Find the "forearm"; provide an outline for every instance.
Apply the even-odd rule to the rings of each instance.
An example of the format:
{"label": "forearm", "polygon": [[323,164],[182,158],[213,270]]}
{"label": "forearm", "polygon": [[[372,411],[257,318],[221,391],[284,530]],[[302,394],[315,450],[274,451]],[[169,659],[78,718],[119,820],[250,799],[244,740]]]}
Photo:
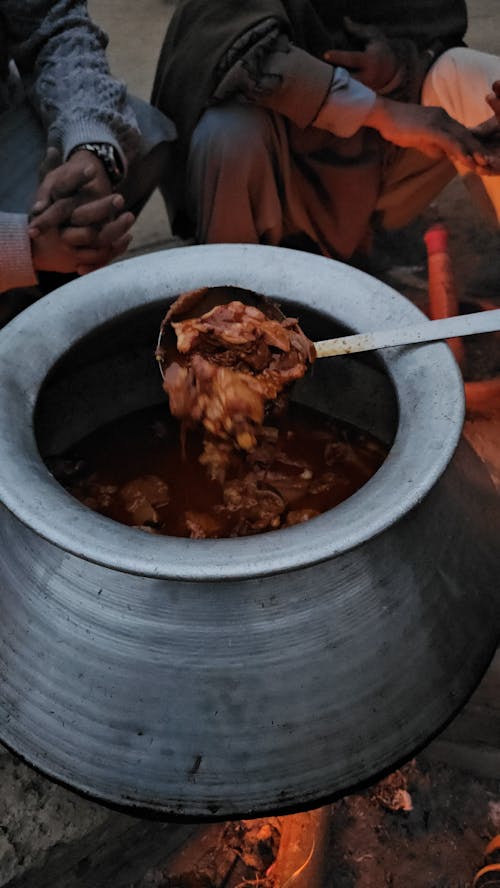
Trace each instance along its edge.
{"label": "forearm", "polygon": [[455,165],[459,164],[477,174],[486,175],[495,171],[495,159],[490,154],[487,148],[476,137],[473,130],[468,129],[447,114],[443,108],[405,103],[378,96],[364,124],[374,129],[387,141],[404,148],[413,148],[434,158],[446,155]]}
{"label": "forearm", "polygon": [[37,278],[33,265],[31,243],[28,234],[28,219],[26,215],[0,212],[0,294],[7,290],[31,286],[37,284]]}
{"label": "forearm", "polygon": [[361,127],[375,100],[375,93],[351,77],[346,70],[334,67],[292,44],[276,23],[269,19],[240,39],[226,55],[221,64],[214,100],[223,100],[231,98],[251,102],[283,115],[302,128],[312,125],[328,130],[342,137],[349,137]]}
{"label": "forearm", "polygon": [[87,142],[107,142],[115,146],[124,160],[133,158],[138,146],[139,135],[134,114],[128,104],[125,85],[110,76],[105,51],[107,40],[104,34],[89,18],[84,0],[31,0],[23,3],[23,11],[21,16],[18,0],[4,0],[2,10],[8,29],[9,50],[14,58],[28,89],[28,93],[48,131],[48,143],[57,148],[65,160],[75,145]]}

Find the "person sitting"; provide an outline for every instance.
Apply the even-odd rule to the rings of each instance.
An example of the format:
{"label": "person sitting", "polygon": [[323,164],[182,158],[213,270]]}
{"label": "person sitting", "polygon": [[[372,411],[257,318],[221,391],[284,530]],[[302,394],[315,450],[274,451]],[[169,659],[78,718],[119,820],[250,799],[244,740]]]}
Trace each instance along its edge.
{"label": "person sitting", "polygon": [[368,246],[375,224],[389,230],[403,226],[420,213],[458,171],[470,181],[492,219],[500,219],[500,177],[490,176],[500,165],[493,141],[500,128],[484,96],[500,76],[500,59],[468,49],[462,44],[467,25],[466,0],[406,0],[373,0],[371,4],[358,0],[260,0],[243,5],[235,0],[181,0],[166,34],[155,77],[151,102],[171,116],[180,131],[176,157],[184,176],[183,190],[172,196],[177,203],[176,231],[193,231],[198,242],[254,242],[305,246],[326,256],[348,259]]}
{"label": "person sitting", "polygon": [[15,0],[0,0],[0,246],[0,278],[1,308],[7,304],[6,291],[12,291],[13,314],[23,302],[23,290],[37,286],[45,272],[83,274],[108,262],[127,248],[134,219],[156,186],[167,175],[169,144],[177,135],[171,121],[147,103],[127,96],[126,85],[111,77],[105,53],[107,37],[89,17],[85,0],[29,0],[21,4]]}

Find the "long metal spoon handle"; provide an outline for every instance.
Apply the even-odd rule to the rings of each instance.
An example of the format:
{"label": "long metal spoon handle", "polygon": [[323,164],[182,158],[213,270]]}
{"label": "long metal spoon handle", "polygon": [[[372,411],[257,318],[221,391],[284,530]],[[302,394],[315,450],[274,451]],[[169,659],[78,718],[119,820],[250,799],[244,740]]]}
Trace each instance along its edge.
{"label": "long metal spoon handle", "polygon": [[318,358],[349,354],[395,346],[421,343],[495,331],[500,331],[500,309],[494,309],[475,313],[425,322],[421,324],[400,328],[384,330],[378,332],[358,334],[326,340],[319,341],[315,343],[316,354]]}

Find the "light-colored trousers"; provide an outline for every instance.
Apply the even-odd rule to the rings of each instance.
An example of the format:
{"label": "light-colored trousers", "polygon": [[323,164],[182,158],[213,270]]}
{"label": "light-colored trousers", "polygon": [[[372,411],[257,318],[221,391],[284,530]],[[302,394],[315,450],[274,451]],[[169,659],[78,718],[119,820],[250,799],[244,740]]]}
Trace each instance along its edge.
{"label": "light-colored trousers", "polygon": [[[301,193],[296,181],[297,167],[291,158],[285,121],[277,116],[258,108],[233,103],[212,108],[205,112],[193,134],[188,165],[187,204],[189,215],[196,221],[198,242],[263,242],[277,244],[290,235],[302,233],[316,240],[315,221],[301,203]],[[500,176],[478,177],[453,166],[448,159],[431,159],[412,149],[400,149],[382,172],[379,196],[375,208],[384,228],[393,229],[403,226],[416,217],[457,173],[463,175],[473,197],[490,220],[500,223]],[[500,78],[500,58],[466,48],[455,48],[444,53],[432,66],[424,82],[421,101],[425,106],[438,106],[467,127],[473,127],[492,116],[492,112],[485,100],[493,82]]]}

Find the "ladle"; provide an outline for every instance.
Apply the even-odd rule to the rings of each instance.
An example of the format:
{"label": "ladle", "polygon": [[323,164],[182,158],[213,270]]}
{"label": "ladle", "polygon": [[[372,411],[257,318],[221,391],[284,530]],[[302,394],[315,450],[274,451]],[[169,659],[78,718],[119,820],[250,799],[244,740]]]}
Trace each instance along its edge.
{"label": "ladle", "polygon": [[500,331],[500,309],[490,310],[429,321],[425,321],[421,324],[369,333],[358,334],[314,342],[317,358],[349,354],[389,347],[423,343],[496,331]]}
{"label": "ladle", "polygon": [[[490,332],[500,331],[500,308],[435,320],[428,320],[418,324],[399,328],[382,330],[370,333],[361,333],[318,341],[314,343],[317,358],[331,357],[391,347],[424,343]],[[175,347],[169,336],[172,332],[168,315],[161,327],[156,353],[162,377],[166,366],[174,359]],[[269,302],[270,310],[275,317],[283,316],[275,304]]]}

